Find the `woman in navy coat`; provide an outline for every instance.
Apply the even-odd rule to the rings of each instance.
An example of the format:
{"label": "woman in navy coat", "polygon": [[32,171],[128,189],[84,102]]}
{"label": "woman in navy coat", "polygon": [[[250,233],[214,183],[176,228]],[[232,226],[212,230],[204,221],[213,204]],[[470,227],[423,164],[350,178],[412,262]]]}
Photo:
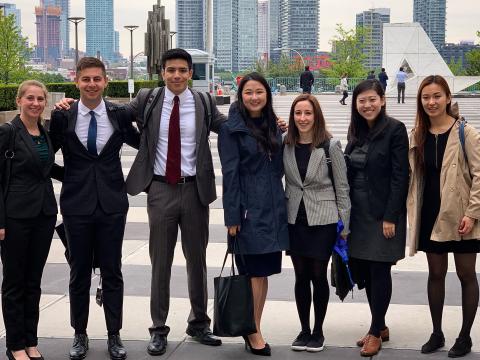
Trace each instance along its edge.
{"label": "woman in navy coat", "polygon": [[246,274],[251,277],[254,300],[255,317],[257,332],[245,338],[247,348],[254,354],[267,356],[271,355],[270,346],[265,342],[260,329],[260,323],[268,287],[268,276],[281,272],[281,251],[288,248],[288,228],[285,196],[282,181],[283,169],[281,133],[277,126],[277,118],[273,110],[271,90],[263,77],[257,73],[252,73],[245,76],[240,83],[238,93],[238,101],[231,106],[228,121],[223,124],[219,134],[218,144],[223,176],[223,202],[225,221],[230,237],[230,247],[236,255],[237,266],[241,274]]}

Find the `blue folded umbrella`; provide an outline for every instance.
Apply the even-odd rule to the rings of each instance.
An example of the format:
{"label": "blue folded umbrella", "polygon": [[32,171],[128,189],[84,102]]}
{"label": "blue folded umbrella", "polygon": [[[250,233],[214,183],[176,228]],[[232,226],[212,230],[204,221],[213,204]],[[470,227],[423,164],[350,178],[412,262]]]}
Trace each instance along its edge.
{"label": "blue folded umbrella", "polygon": [[352,290],[355,284],[352,278],[352,275],[349,267],[348,246],[347,241],[343,239],[340,235],[345,226],[340,219],[337,224],[337,239],[333,249],[332,266],[332,285],[337,288],[337,294],[340,298],[342,300],[350,290]]}

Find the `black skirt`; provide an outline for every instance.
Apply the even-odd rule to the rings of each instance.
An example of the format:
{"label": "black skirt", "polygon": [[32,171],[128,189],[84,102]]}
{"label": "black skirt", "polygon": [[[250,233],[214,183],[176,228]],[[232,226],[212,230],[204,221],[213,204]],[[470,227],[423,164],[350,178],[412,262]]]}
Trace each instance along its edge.
{"label": "black skirt", "polygon": [[235,260],[239,274],[243,275],[247,275],[251,277],[266,277],[271,275],[281,273],[282,252],[279,251],[277,252],[261,254],[251,254],[235,255]]}
{"label": "black skirt", "polygon": [[336,236],[337,224],[332,224],[311,226],[302,222],[288,225],[289,230],[290,248],[286,253],[288,255],[300,256],[328,261],[330,259],[336,240]]}

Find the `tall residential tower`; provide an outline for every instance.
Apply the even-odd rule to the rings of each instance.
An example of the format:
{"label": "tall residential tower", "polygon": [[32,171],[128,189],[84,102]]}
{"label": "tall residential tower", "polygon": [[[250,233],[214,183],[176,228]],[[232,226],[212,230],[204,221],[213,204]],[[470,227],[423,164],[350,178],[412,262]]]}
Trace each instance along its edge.
{"label": "tall residential tower", "polygon": [[382,66],[383,46],[383,23],[390,23],[390,9],[386,8],[375,8],[377,9],[372,9],[356,14],[356,26],[365,28],[366,31],[370,33],[370,41],[368,41],[363,51],[366,56],[364,64],[370,70],[375,70],[379,71]]}
{"label": "tall residential tower", "polygon": [[62,43],[61,50],[63,55],[66,55],[70,53],[70,42],[69,38],[70,34],[68,18],[70,15],[70,0],[44,0],[44,6],[55,6],[61,8],[60,21],[61,19],[60,28],[61,41]]}
{"label": "tall residential tower", "polygon": [[187,49],[194,49],[205,50],[206,26],[206,0],[176,0],[176,27],[177,35],[176,33],[177,47]]}
{"label": "tall residential tower", "polygon": [[85,0],[86,33],[86,48],[87,56],[92,56],[96,57],[98,53],[102,59],[109,61],[114,58],[115,39],[114,30],[114,13],[113,0]]}
{"label": "tall residential tower", "polygon": [[446,0],[414,0],[413,21],[420,23],[432,42],[438,50],[445,44],[446,24]]}

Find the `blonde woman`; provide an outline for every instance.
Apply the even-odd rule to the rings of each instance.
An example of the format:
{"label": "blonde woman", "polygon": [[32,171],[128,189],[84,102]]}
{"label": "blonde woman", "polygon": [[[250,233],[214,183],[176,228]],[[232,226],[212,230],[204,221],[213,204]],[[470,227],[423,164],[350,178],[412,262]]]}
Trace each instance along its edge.
{"label": "blonde woman", "polygon": [[22,83],[18,90],[16,102],[20,112],[10,123],[0,126],[0,232],[1,258],[3,266],[2,299],[3,316],[6,330],[6,355],[9,360],[43,359],[37,348],[37,328],[39,317],[39,304],[41,293],[40,287],[42,274],[49,251],[56,221],[57,207],[50,174],[54,161],[54,152],[48,135],[41,122],[41,115],[46,106],[47,90],[42,83],[31,80]]}

